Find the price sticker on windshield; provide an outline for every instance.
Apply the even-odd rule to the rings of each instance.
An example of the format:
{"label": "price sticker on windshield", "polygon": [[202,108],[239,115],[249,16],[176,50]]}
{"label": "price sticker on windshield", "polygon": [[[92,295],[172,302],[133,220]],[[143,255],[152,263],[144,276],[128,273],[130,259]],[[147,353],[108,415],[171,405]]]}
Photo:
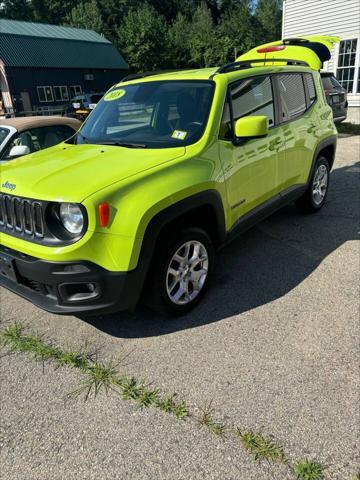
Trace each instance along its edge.
{"label": "price sticker on windshield", "polygon": [[125,91],[124,89],[119,89],[111,91],[104,96],[104,100],[107,101],[113,101],[118,99],[124,96],[126,92]]}
{"label": "price sticker on windshield", "polygon": [[180,140],[185,140],[186,136],[187,136],[187,132],[186,131],[174,130],[173,135],[172,133],[172,138]]}

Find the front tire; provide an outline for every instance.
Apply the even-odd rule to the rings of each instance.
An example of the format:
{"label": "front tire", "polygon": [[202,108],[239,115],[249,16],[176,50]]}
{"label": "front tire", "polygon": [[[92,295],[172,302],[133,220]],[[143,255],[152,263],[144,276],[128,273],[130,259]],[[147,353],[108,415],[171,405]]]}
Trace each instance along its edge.
{"label": "front tire", "polygon": [[330,176],[330,169],[328,160],[322,156],[317,159],[314,170],[307,189],[303,195],[295,202],[296,207],[301,211],[307,213],[312,213],[316,212],[322,208],[325,202],[328,193]]}
{"label": "front tire", "polygon": [[204,230],[197,228],[185,228],[175,235],[163,240],[156,250],[148,278],[146,289],[145,303],[153,310],[162,314],[177,316],[182,315],[190,311],[201,301],[207,290],[215,259],[215,255],[213,243],[210,237]]}

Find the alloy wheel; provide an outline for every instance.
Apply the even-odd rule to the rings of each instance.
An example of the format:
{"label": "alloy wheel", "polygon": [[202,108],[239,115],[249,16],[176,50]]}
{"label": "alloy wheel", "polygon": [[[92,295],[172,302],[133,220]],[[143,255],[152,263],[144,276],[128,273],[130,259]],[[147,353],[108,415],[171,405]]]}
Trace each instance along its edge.
{"label": "alloy wheel", "polygon": [[201,242],[193,240],[187,242],[180,246],[172,257],[169,263],[166,276],[166,287],[167,293],[171,301],[177,305],[186,305],[196,298],[204,286],[208,274],[209,266],[209,258],[208,253],[205,247]]}

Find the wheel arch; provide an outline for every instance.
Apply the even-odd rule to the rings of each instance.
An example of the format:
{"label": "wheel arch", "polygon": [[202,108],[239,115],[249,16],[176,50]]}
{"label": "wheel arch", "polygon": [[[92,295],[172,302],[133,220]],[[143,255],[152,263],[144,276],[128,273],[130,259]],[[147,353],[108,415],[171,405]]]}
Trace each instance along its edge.
{"label": "wheel arch", "polygon": [[331,170],[333,166],[335,160],[335,156],[337,143],[337,136],[333,136],[329,137],[319,143],[316,148],[313,159],[312,166],[311,174],[312,174],[315,167],[316,160],[321,156],[323,156],[328,159],[330,170]]}
{"label": "wheel arch", "polygon": [[190,196],[166,208],[154,215],[148,223],[144,235],[136,269],[138,272],[137,281],[140,282],[139,294],[136,303],[140,297],[156,247],[162,236],[174,232],[174,228],[178,229],[187,226],[196,226],[204,228],[211,237],[214,243],[215,248],[224,243],[226,237],[225,214],[220,193],[216,190],[208,190]]}

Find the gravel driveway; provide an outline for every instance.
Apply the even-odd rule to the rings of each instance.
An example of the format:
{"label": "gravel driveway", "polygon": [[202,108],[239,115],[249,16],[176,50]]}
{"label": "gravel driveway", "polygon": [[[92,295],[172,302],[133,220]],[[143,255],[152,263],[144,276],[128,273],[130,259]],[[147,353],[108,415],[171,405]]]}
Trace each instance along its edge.
{"label": "gravel driveway", "polygon": [[[359,244],[357,240],[359,212],[360,137],[340,138],[327,206],[317,215],[302,216],[290,206],[268,219],[222,250],[213,286],[202,305],[186,317],[169,322],[141,308],[134,315],[122,314],[101,318],[62,317],[43,312],[8,291],[0,290],[2,322],[26,322],[33,328],[63,346],[81,347],[86,344],[100,348],[100,358],[117,358],[128,352],[126,371],[170,393],[175,392],[195,409],[211,402],[218,421],[261,432],[283,445],[291,460],[306,457],[317,460],[327,466],[325,479],[352,480],[359,466],[356,446],[359,436],[359,289]],[[165,479],[170,480],[289,480],[294,478],[284,466],[257,462],[232,439],[222,440],[188,421],[181,421],[153,408],[140,410],[113,394],[102,394],[86,402],[80,398],[65,401],[66,394],[76,388],[81,378],[76,371],[36,363],[22,354],[1,357],[1,440],[0,477],[5,480]]]}

